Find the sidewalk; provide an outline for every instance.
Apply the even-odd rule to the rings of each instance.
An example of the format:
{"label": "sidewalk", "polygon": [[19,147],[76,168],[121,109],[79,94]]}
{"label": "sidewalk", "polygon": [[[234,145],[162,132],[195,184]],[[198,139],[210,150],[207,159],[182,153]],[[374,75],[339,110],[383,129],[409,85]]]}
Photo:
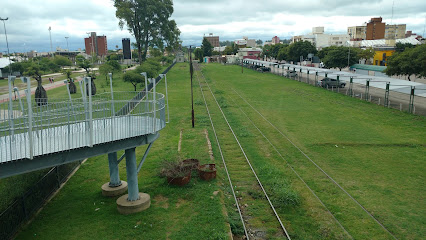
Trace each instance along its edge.
{"label": "sidewalk", "polygon": [[[64,80],[60,80],[62,81],[57,81],[53,83],[43,84],[44,89],[47,91],[51,89],[52,89],[63,86],[65,85]],[[0,103],[5,102],[9,100],[9,94],[2,94],[4,95],[0,95]],[[25,95],[25,92],[26,88],[19,91],[19,95],[21,96],[21,100]],[[37,87],[37,86],[31,88],[31,95],[33,95],[34,94]],[[82,78],[80,77],[76,77],[75,80],[76,78],[75,82],[77,82],[81,81]],[[12,93],[13,98],[14,100],[14,93]],[[45,76],[44,74],[43,78]]]}

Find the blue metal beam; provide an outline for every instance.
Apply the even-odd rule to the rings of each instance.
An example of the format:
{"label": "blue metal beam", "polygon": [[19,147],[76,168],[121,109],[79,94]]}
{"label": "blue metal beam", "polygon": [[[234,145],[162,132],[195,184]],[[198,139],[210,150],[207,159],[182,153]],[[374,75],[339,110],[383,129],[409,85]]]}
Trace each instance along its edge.
{"label": "blue metal beam", "polygon": [[73,162],[96,156],[115,152],[126,149],[132,148],[151,143],[159,137],[159,133],[158,132],[154,134],[145,135],[132,138],[128,138],[123,140],[94,145],[93,147],[85,147],[68,151],[59,152],[54,154],[44,155],[35,157],[31,160],[29,159],[25,159],[14,161],[5,162],[0,164],[0,179],[29,172]]}

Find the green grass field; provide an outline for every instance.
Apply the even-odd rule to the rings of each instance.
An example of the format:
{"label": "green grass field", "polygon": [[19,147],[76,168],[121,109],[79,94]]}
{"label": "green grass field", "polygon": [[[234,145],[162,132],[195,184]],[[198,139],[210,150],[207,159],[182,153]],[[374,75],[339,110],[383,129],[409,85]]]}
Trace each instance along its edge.
{"label": "green grass field", "polygon": [[[423,181],[425,169],[426,125],[425,118],[382,107],[277,76],[244,69],[243,75],[239,66],[203,65],[203,73],[260,179],[271,196],[272,200],[292,239],[348,239],[348,236],[327,211],[329,210],[354,239],[392,239],[392,237],[287,140],[286,136],[363,206],[394,235],[399,239],[421,239],[425,234],[425,189]],[[126,216],[118,214],[114,199],[102,197],[100,186],[109,180],[107,161],[107,155],[89,159],[33,221],[22,229],[17,239],[39,238],[44,239],[56,239],[60,236],[65,239],[227,239],[230,224],[233,232],[241,234],[241,227],[223,168],[218,149],[210,124],[197,79],[193,82],[196,123],[196,128],[191,128],[190,84],[187,64],[178,64],[167,74],[171,120],[155,143],[139,175],[139,190],[151,194],[152,206],[142,213]],[[251,228],[265,233],[268,239],[283,238],[269,208],[264,203],[246,167],[241,153],[204,81],[200,78],[225,159],[228,163],[232,180],[239,183],[235,188],[237,194],[247,206],[244,210]],[[209,161],[204,129],[208,130],[216,162],[219,168],[217,181],[203,182],[194,177],[187,187],[169,187],[163,178],[158,177],[162,159],[183,158],[199,158],[203,164]],[[133,86],[116,80],[115,91],[131,91]],[[289,167],[293,168],[322,201],[326,209]],[[62,96],[65,89],[57,88],[49,92],[49,97]],[[180,129],[183,129],[182,152],[177,153]],[[107,91],[108,85],[103,86],[101,76],[96,82],[99,91]],[[137,159],[141,158],[146,146],[137,147]],[[126,180],[124,164],[120,164],[121,179]],[[164,92],[164,82],[160,82],[158,92]],[[279,131],[269,124],[258,112],[273,124]],[[261,135],[257,128],[266,136]]]}
{"label": "green grass field", "polygon": [[[223,101],[227,102],[226,114],[235,120],[234,126],[237,131],[243,133],[240,129],[248,129],[256,137],[242,138],[243,145],[251,152],[271,151],[263,147],[268,145],[249,121],[243,112],[256,124],[279,150],[284,157],[313,189],[353,237],[361,238],[387,239],[391,237],[335,185],[252,108],[244,100],[248,102],[286,135],[382,223],[397,237],[403,239],[417,239],[424,235],[425,209],[423,176],[425,168],[426,123],[425,118],[387,109],[308,85],[269,74],[264,74],[246,69],[242,75],[240,67],[211,64],[205,67],[204,73],[214,90],[222,92]],[[259,158],[253,153],[251,158],[261,166],[265,161],[276,166],[282,165],[283,161],[276,156],[269,159]]]}

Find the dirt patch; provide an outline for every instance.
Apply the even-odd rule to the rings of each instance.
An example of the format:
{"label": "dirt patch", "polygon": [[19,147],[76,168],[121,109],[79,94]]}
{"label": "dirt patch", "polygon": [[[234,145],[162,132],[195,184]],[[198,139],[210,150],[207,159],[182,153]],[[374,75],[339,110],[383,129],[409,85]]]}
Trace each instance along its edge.
{"label": "dirt patch", "polygon": [[213,151],[212,150],[212,146],[208,136],[208,132],[207,129],[204,129],[204,131],[206,138],[208,148],[209,154],[211,160],[214,161]]}
{"label": "dirt patch", "polygon": [[178,199],[178,202],[176,204],[176,208],[180,208],[182,205],[186,204],[187,201],[183,199]]}
{"label": "dirt patch", "polygon": [[180,136],[178,144],[178,152],[182,151],[181,150],[182,137],[183,133],[183,129],[181,129],[180,132]]}
{"label": "dirt patch", "polygon": [[162,208],[167,209],[168,209],[169,205],[168,200],[169,199],[161,195],[158,195],[154,197],[155,205],[157,205]]}

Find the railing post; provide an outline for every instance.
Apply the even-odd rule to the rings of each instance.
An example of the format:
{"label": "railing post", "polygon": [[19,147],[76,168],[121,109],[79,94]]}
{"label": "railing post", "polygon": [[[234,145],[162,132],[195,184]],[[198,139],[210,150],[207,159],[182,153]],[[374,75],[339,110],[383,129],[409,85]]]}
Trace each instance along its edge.
{"label": "railing post", "polygon": [[114,99],[113,88],[112,77],[112,73],[109,73],[110,82],[111,96],[111,107],[112,111],[111,120],[111,141],[114,141],[114,133],[113,135],[114,129],[115,112]]}
{"label": "railing post", "polygon": [[385,97],[384,102],[384,107],[387,107],[388,105],[389,96],[390,82],[387,82],[386,85]]}
{"label": "railing post", "polygon": [[409,113],[413,113],[414,111],[414,100],[415,86],[411,86],[410,96],[409,105]]}
{"label": "railing post", "polygon": [[154,117],[153,115],[154,123],[154,132],[158,132],[156,130],[156,121],[157,123],[156,118],[156,80],[157,79],[153,78],[153,85],[154,83],[153,88],[153,109]]}
{"label": "railing post", "polygon": [[23,81],[27,84],[27,88],[25,92],[26,94],[27,103],[28,107],[28,129],[29,143],[29,147],[30,159],[33,159],[34,152],[33,147],[33,139],[32,132],[33,116],[31,100],[31,87],[30,78],[26,77],[22,77]]}
{"label": "railing post", "polygon": [[369,97],[369,86],[370,80],[366,80],[365,96],[365,100],[368,101]]}
{"label": "railing post", "polygon": [[94,133],[93,128],[93,124],[92,107],[92,90],[91,81],[91,77],[87,77],[88,83],[88,87],[89,103],[88,101],[89,107],[89,126],[90,130],[89,134],[90,134],[89,142],[89,146],[92,147],[93,147],[93,135]]}
{"label": "railing post", "polygon": [[164,77],[165,81],[165,86],[166,96],[167,112],[167,119],[166,123],[169,123],[169,109],[168,94],[167,79],[167,78],[166,74],[160,74],[160,77]]}

